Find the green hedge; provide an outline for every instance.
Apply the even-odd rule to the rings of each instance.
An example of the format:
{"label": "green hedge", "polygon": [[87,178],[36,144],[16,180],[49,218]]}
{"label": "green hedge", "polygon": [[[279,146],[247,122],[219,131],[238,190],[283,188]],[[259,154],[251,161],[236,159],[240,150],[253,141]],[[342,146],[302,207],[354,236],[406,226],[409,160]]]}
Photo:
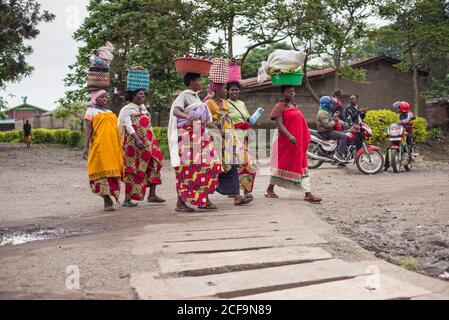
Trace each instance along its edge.
{"label": "green hedge", "polygon": [[[33,143],[38,144],[59,144],[71,146],[73,147],[78,146],[82,139],[82,134],[78,131],[73,131],[66,129],[55,129],[57,130],[39,128],[41,129],[32,129],[32,133]],[[9,131],[5,132],[0,132],[0,142],[12,142],[23,141],[23,131]]]}
{"label": "green hedge", "polygon": [[[373,110],[368,112],[364,121],[373,131],[373,136],[370,142],[376,144],[387,141],[384,134],[383,130],[391,124],[399,121],[399,114],[394,112],[390,110]],[[421,117],[417,117],[417,119],[413,122],[414,126],[413,136],[416,142],[425,142],[429,134],[427,127],[427,120]],[[381,123],[378,118],[383,118],[388,124]]]}

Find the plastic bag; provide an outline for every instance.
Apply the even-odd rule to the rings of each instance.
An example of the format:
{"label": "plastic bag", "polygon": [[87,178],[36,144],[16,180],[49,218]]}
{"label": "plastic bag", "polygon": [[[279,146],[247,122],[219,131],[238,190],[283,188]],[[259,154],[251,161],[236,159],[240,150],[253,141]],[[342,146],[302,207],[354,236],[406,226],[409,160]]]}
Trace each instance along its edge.
{"label": "plastic bag", "polygon": [[307,54],[293,50],[287,50],[277,49],[269,56],[267,61],[262,62],[262,64],[258,71],[258,82],[261,83],[266,81],[271,78],[270,74],[272,73],[281,72],[285,73],[292,72],[303,66]]}

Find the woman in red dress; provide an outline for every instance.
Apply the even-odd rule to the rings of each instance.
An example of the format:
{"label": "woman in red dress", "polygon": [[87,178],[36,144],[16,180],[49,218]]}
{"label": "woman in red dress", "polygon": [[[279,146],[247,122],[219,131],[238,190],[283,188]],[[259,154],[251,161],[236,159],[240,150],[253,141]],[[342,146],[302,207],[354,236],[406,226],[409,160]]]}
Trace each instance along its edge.
{"label": "woman in red dress", "polygon": [[310,180],[308,173],[307,151],[310,140],[310,134],[307,122],[299,108],[294,102],[295,90],[292,85],[281,86],[282,97],[281,101],[277,103],[272,112],[271,117],[276,123],[279,132],[279,136],[274,142],[271,151],[271,178],[265,196],[269,198],[279,198],[274,191],[275,185],[292,190],[301,190],[305,192],[305,201],[313,203],[319,203],[321,199],[311,194]]}

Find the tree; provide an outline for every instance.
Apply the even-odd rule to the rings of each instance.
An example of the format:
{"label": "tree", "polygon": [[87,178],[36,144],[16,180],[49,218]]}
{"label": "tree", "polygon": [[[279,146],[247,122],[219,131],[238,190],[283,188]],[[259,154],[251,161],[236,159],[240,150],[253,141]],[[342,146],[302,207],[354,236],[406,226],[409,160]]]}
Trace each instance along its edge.
{"label": "tree", "polygon": [[258,48],[256,48],[249,53],[242,66],[242,74],[243,78],[255,77],[258,73],[258,70],[260,66],[262,61],[266,61],[271,53],[278,49],[292,50],[292,46],[285,42],[279,42],[267,46],[263,46]]}
{"label": "tree", "polygon": [[61,101],[62,104],[55,110],[55,116],[56,118],[67,119],[75,119],[77,123],[81,129],[81,131],[83,131],[84,125],[84,113],[86,110],[86,105],[82,103],[78,102],[69,102]]}
{"label": "tree", "polygon": [[399,60],[402,60],[404,56],[403,52],[401,48],[401,42],[396,41],[396,32],[392,25],[387,25],[381,27],[374,30],[369,31],[366,37],[358,42],[354,47],[351,53],[350,59],[368,58],[375,56],[385,56]]}
{"label": "tree", "polygon": [[27,40],[35,39],[40,33],[36,26],[41,22],[49,22],[53,20],[55,16],[47,11],[42,11],[40,4],[33,0],[8,0],[0,2],[0,90],[4,87],[7,82],[16,82],[31,74],[34,68],[26,62],[26,57],[32,53],[32,47],[23,41]]}
{"label": "tree", "polygon": [[251,43],[241,57],[242,64],[250,52],[255,48],[284,40],[287,36],[285,32],[288,14],[285,0],[232,0],[228,1],[214,0],[202,0],[195,2],[200,5],[207,19],[212,22],[212,26],[215,30],[220,31],[224,34],[224,44],[220,39],[214,44],[218,44],[222,47],[226,45],[228,58],[234,58],[233,40],[237,36],[246,37]]}
{"label": "tree", "polygon": [[400,44],[403,59],[401,63],[397,65],[400,70],[406,72],[412,69],[413,75],[414,107],[415,114],[418,114],[420,97],[418,75],[420,69],[424,69],[430,67],[434,61],[442,61],[447,60],[449,51],[449,44],[448,40],[449,28],[449,19],[446,13],[447,5],[444,0],[396,0],[386,2],[380,7],[380,12],[383,17],[392,20],[392,28],[395,32],[393,37],[390,39],[392,43]]}
{"label": "tree", "polygon": [[0,97],[0,119],[6,119],[7,117],[5,112],[3,111],[7,109],[7,104],[6,101],[2,98],[4,97]]}
{"label": "tree", "polygon": [[117,112],[124,104],[123,96],[126,90],[126,73],[129,66],[140,65],[149,69],[151,74],[150,103],[156,103],[161,96],[168,96],[183,85],[174,69],[173,57],[193,53],[199,55],[208,55],[206,48],[207,36],[210,25],[195,10],[197,8],[180,0],[102,0],[91,0],[88,9],[89,15],[74,36],[75,40],[82,42],[86,45],[79,48],[77,62],[71,66],[71,73],[65,78],[66,87],[77,86],[77,90],[70,90],[66,92],[65,102],[86,101],[88,92],[85,88],[90,54],[91,50],[100,47],[107,41],[112,42],[115,48],[113,61],[111,67],[111,89],[113,93],[112,104],[112,109]]}
{"label": "tree", "polygon": [[340,87],[340,78],[343,77],[356,82],[360,81],[364,81],[364,69],[352,69],[347,62],[351,54],[354,44],[359,40],[365,37],[369,29],[367,19],[374,14],[373,6],[376,2],[372,0],[324,0],[325,10],[324,16],[330,17],[330,19],[325,19],[321,27],[324,31],[318,39],[317,43],[318,51],[324,53],[321,55],[329,64],[335,68],[334,88]]}

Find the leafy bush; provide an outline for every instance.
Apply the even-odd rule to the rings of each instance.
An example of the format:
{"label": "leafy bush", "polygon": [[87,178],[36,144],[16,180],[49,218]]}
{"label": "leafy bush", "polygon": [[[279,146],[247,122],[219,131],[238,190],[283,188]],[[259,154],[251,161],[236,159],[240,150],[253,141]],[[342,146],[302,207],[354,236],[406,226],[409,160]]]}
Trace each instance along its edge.
{"label": "leafy bush", "polygon": [[[32,129],[31,134],[33,139],[33,143],[38,144],[57,144],[68,145],[72,147],[79,147],[82,141],[82,136],[81,132],[77,131],[73,131],[66,129],[57,129],[55,130],[51,129],[40,128],[36,129]],[[0,142],[8,142],[10,143],[23,142],[23,131],[8,131],[6,132],[0,132]]]}
{"label": "leafy bush", "polygon": [[39,144],[52,143],[56,143],[55,141],[55,137],[54,130],[48,129],[40,128],[38,129],[32,129],[33,144],[34,143]]}
{"label": "leafy bush", "polygon": [[60,144],[68,144],[69,135],[71,131],[67,129],[57,129],[56,131],[55,129],[54,135],[55,141],[53,142]]}
{"label": "leafy bush", "polygon": [[168,137],[168,128],[166,127],[153,127],[153,131],[159,143],[162,152],[164,156],[164,158],[168,158],[169,156]]}
{"label": "leafy bush", "polygon": [[80,142],[82,139],[82,133],[79,131],[69,131],[67,139],[67,144],[72,147],[76,147]]}
{"label": "leafy bush", "polygon": [[[378,144],[387,140],[384,134],[383,130],[391,124],[399,121],[399,114],[394,112],[390,110],[370,110],[367,114],[364,121],[373,131],[373,136],[370,143]],[[413,122],[414,128],[413,135],[416,142],[425,142],[429,133],[427,129],[427,122],[423,117],[419,117]],[[386,124],[379,121],[380,118],[383,118],[386,122]]]}
{"label": "leafy bush", "polygon": [[7,132],[2,132],[0,137],[0,141],[10,143],[8,142],[12,142],[14,140],[19,140],[20,138],[20,132],[18,131],[5,131]]}
{"label": "leafy bush", "polygon": [[432,128],[429,132],[429,137],[434,140],[443,140],[445,137],[444,131],[440,128]]}

